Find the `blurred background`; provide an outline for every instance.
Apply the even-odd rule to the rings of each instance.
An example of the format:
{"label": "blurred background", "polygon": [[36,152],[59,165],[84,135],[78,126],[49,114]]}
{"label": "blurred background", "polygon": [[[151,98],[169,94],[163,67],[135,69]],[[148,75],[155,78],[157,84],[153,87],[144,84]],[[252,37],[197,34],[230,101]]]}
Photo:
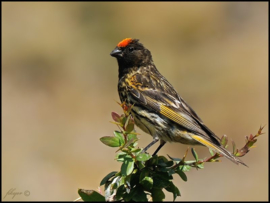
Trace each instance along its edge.
{"label": "blurred background", "polygon": [[[115,149],[103,145],[98,139],[103,136],[113,135],[117,127],[110,123],[112,111],[122,113],[120,106],[116,103],[119,99],[117,90],[118,70],[116,59],[111,57],[110,53],[121,40],[128,37],[137,38],[151,51],[157,68],[168,79],[178,92],[198,114],[207,126],[219,136],[225,135],[234,140],[239,148],[244,146],[244,136],[256,133],[260,126],[268,123],[268,2],[227,2],[219,3],[201,2],[149,3],[110,2],[26,3],[2,2],[2,9],[2,200],[28,201],[35,200],[61,200],[72,201],[78,197],[77,188],[97,189],[102,178],[110,172],[120,168],[120,164],[114,160]],[[179,187],[182,196],[177,198],[178,201],[249,201],[267,201],[268,194],[268,124],[264,130],[265,134],[258,138],[257,147],[241,159],[250,167],[238,166],[223,157],[222,163],[207,163],[204,170],[193,170],[187,173],[188,181],[184,182],[175,176],[175,184]],[[188,146],[180,144],[166,144],[158,154],[181,158]],[[150,136],[137,129],[140,134],[139,147],[144,147],[152,140]],[[210,155],[206,147],[195,147],[201,159]],[[15,192],[23,193],[14,197],[6,193],[15,188]],[[166,200],[173,200],[172,195],[166,192]],[[152,153],[158,145],[148,151]],[[23,191],[30,191],[26,196]],[[194,158],[189,153],[188,158]]]}

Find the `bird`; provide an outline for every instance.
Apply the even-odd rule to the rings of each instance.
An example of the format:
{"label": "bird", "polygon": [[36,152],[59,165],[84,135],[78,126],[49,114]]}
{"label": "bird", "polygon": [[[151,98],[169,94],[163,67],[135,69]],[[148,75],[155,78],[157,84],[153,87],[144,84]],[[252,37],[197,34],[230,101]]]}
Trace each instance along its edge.
{"label": "bird", "polygon": [[153,156],[168,142],[174,142],[189,145],[202,145],[212,149],[227,158],[235,164],[242,164],[246,166],[246,164],[226,149],[220,143],[220,138],[205,125],[201,119],[196,113],[183,99],[163,75],[159,72],[154,63],[151,53],[138,39],[132,38],[126,38],[119,42],[110,54],[111,56],[116,58],[118,63],[118,91],[121,102],[133,107],[130,112],[134,120],[136,126],[146,133],[151,135],[153,138],[152,142],[143,149],[145,153],[151,146],[160,140],[160,143]]}

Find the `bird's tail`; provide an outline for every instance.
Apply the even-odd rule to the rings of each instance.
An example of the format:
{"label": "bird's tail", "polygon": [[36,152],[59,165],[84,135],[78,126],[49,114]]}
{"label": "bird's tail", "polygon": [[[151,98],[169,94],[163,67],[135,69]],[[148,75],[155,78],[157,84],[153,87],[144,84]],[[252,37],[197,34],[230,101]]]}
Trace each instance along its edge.
{"label": "bird's tail", "polygon": [[191,137],[200,143],[207,147],[212,149],[221,154],[227,158],[231,161],[235,163],[235,164],[239,164],[239,163],[247,167],[248,167],[245,163],[238,158],[233,155],[232,153],[227,150],[222,146],[221,145],[219,146],[210,141],[207,140],[201,136],[197,135],[193,135],[195,134],[191,135]]}

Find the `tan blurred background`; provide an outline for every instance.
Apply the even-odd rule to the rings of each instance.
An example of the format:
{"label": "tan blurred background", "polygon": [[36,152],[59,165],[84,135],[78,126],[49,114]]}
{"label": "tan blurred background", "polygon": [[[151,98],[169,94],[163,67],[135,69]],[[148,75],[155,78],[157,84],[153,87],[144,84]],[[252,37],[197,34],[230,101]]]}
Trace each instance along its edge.
{"label": "tan blurred background", "polygon": [[[117,90],[118,70],[116,60],[109,55],[119,41],[127,37],[138,38],[151,51],[156,65],[160,71],[173,85],[178,92],[196,111],[210,129],[220,136],[225,133],[236,142],[237,146],[243,147],[245,135],[256,133],[260,125],[268,124],[268,2],[248,3],[186,3],[182,2],[170,3],[94,3],[90,2],[82,3],[21,3],[3,2],[2,7],[2,87],[2,126],[2,200],[28,201],[33,200],[73,200],[78,197],[77,188],[97,189],[101,180],[107,173],[120,168],[120,164],[113,160],[115,149],[107,147],[99,141],[99,137],[111,135],[116,128],[111,122],[111,111],[122,112],[116,101],[119,101]],[[266,201],[268,196],[268,125],[264,135],[260,137],[254,149],[242,159],[249,167],[238,166],[223,158],[221,163],[207,163],[204,170],[193,170],[187,173],[188,182],[183,182],[179,177],[175,177],[175,183],[180,189],[182,195],[177,201],[240,200]],[[179,144],[166,144],[159,154],[182,158],[187,146]],[[152,140],[150,136],[141,132],[139,146],[144,147]],[[4,196],[13,188],[17,192],[29,191],[30,195]],[[195,147],[201,158],[209,155],[207,148]],[[172,200],[172,194],[167,194],[165,200]],[[148,151],[154,152],[157,145]]]}

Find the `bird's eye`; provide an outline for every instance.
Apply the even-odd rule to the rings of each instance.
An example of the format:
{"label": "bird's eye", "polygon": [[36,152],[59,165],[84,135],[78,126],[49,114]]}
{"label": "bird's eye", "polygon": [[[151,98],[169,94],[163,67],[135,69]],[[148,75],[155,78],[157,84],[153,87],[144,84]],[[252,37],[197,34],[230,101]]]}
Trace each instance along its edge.
{"label": "bird's eye", "polygon": [[129,52],[132,52],[134,49],[134,47],[129,47]]}

